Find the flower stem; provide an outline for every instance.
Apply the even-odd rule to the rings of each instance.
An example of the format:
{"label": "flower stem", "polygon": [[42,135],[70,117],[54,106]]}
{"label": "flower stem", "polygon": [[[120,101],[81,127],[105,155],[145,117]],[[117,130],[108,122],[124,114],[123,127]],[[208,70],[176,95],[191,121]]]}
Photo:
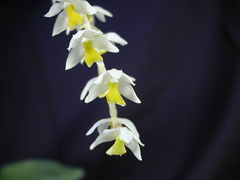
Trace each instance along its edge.
{"label": "flower stem", "polygon": [[84,25],[85,29],[92,29],[88,18],[87,15],[83,15],[84,21]]}
{"label": "flower stem", "polygon": [[112,124],[114,127],[117,123],[117,111],[116,104],[114,103],[108,103],[109,107],[109,110],[110,116],[112,120]]}
{"label": "flower stem", "polygon": [[106,70],[104,62],[96,62],[98,69],[98,74],[100,75],[106,72]]}

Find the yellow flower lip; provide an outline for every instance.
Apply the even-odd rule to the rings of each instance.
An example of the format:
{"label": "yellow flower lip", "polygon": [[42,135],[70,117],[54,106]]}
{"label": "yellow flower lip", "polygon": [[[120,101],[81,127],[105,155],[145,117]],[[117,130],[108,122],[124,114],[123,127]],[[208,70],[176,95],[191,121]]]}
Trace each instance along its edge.
{"label": "yellow flower lip", "polygon": [[126,153],[127,152],[125,146],[125,142],[120,139],[118,135],[116,137],[115,143],[108,149],[106,153],[109,155],[122,155]]}
{"label": "yellow flower lip", "polygon": [[82,25],[84,22],[83,17],[75,11],[75,8],[73,4],[70,4],[69,6],[65,8],[65,9],[67,13],[68,18],[68,22],[70,30],[74,30],[76,27],[77,26]]}
{"label": "yellow flower lip", "polygon": [[109,82],[108,85],[109,83],[109,89],[107,95],[106,93],[107,102],[110,103],[115,103],[122,106],[125,106],[126,104],[119,91],[118,86],[118,82],[114,83]]}
{"label": "yellow flower lip", "polygon": [[88,67],[91,67],[92,66],[94,62],[98,62],[103,61],[103,59],[99,52],[95,49],[92,46],[92,41],[88,40],[88,41],[83,43],[83,44],[85,51],[85,61]]}

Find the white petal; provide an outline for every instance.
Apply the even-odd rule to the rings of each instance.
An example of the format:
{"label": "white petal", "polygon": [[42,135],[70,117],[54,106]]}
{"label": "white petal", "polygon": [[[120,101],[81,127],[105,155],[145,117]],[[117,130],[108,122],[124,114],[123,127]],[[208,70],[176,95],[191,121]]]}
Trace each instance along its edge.
{"label": "white petal", "polygon": [[80,43],[79,45],[72,49],[71,50],[69,53],[68,57],[67,57],[65,69],[66,70],[70,69],[77,65],[83,57],[85,53],[84,49]]}
{"label": "white petal", "polygon": [[139,145],[137,142],[138,141],[133,140],[129,143],[124,144],[131,150],[138,160],[142,161],[141,153]]}
{"label": "white petal", "polygon": [[97,6],[92,6],[97,10],[96,14],[95,14],[98,19],[103,22],[106,22],[105,15],[111,17],[113,16],[110,12],[105,9],[101,8],[103,7]]}
{"label": "white petal", "polygon": [[119,130],[113,129],[109,130],[107,129],[103,131],[104,132],[100,134],[95,141],[91,144],[90,148],[91,150],[93,149],[98,145],[102,143],[111,141],[115,139],[116,139],[116,135],[118,131]]}
{"label": "white petal", "polygon": [[90,90],[88,95],[85,100],[85,103],[89,103],[90,102],[100,95],[105,94],[109,88],[109,86],[108,85],[104,83],[105,84],[98,84],[100,85],[93,84]]}
{"label": "white petal", "polygon": [[102,82],[103,78],[103,77],[106,73],[106,72],[98,76],[95,82],[95,84],[100,84]]}
{"label": "white petal", "polygon": [[108,40],[104,37],[102,36],[98,36],[94,38],[92,42],[92,46],[97,49],[100,50],[105,50],[107,51],[116,53],[119,52],[119,49]]}
{"label": "white petal", "polygon": [[90,79],[85,86],[80,96],[80,99],[83,100],[86,96],[89,90],[95,81],[96,79],[96,77],[95,77],[91,79]]}
{"label": "white petal", "polygon": [[58,16],[54,25],[52,36],[54,36],[58,34],[67,29],[68,25],[68,21],[66,12],[64,11],[62,11]]}
{"label": "white petal", "polygon": [[75,34],[73,35],[71,39],[69,44],[68,49],[69,51],[72,47],[73,49],[77,44],[81,43],[81,38],[84,32],[84,31],[81,30],[79,31]]}
{"label": "white petal", "polygon": [[110,77],[114,77],[113,78],[118,80],[122,75],[123,71],[122,73],[122,70],[118,70],[114,68],[110,70],[108,70],[108,73],[112,76]]}
{"label": "white petal", "polygon": [[88,135],[92,134],[95,129],[102,124],[109,123],[111,122],[111,119],[109,118],[105,119],[102,119],[98,121],[90,128],[86,134],[87,135]]}
{"label": "white petal", "polygon": [[103,33],[101,31],[97,30],[90,29],[86,29],[85,31],[84,29],[84,33],[83,36],[88,39],[91,40],[96,36],[98,35],[102,35]]}
{"label": "white petal", "polygon": [[104,33],[104,37],[105,37],[112,42],[117,43],[123,46],[128,44],[129,43],[117,34],[118,33],[113,32],[109,32],[105,34]]}
{"label": "white petal", "polygon": [[93,6],[96,10],[97,8],[98,13],[100,13],[110,17],[113,17],[112,13],[105,9],[99,6],[95,6],[97,5]]}
{"label": "white petal", "polygon": [[91,15],[96,13],[98,11],[90,5],[87,1],[80,1],[76,3],[75,2],[75,7],[77,12],[81,14],[87,15]]}
{"label": "white petal", "polygon": [[145,146],[141,141],[139,137],[138,137],[134,134],[133,133],[133,137],[141,146]]}
{"label": "white petal", "polygon": [[125,118],[118,118],[117,121],[118,122],[124,125],[128,128],[130,129],[130,131],[138,137],[139,137],[139,134],[135,126],[132,121],[129,120]]}
{"label": "white petal", "polygon": [[132,132],[128,129],[125,127],[121,127],[123,128],[119,128],[120,132],[119,134],[119,138],[126,143],[130,143],[131,140],[132,142],[133,137]]}
{"label": "white petal", "polygon": [[130,84],[124,82],[120,82],[118,85],[120,94],[121,94],[128,99],[136,103],[141,103],[140,99],[138,98],[134,90]]}
{"label": "white petal", "polygon": [[95,82],[95,84],[106,83],[106,82],[110,82],[111,78],[112,78],[109,73],[109,71],[106,71],[106,72],[98,76]]}
{"label": "white petal", "polygon": [[125,82],[130,84],[135,85],[133,82],[133,80],[136,80],[132,77],[131,77],[124,73],[122,73],[122,75],[119,79],[120,82]]}
{"label": "white petal", "polygon": [[[128,76],[132,82],[135,81],[137,80],[133,77],[131,76],[130,76]],[[134,83],[134,85],[135,85],[135,84]]]}
{"label": "white petal", "polygon": [[51,17],[57,15],[59,12],[60,14],[60,12],[63,8],[63,7],[62,3],[56,3],[54,4],[53,4],[47,14],[44,15],[44,17]]}
{"label": "white petal", "polygon": [[80,30],[75,34],[74,34],[72,38],[76,40],[77,39],[81,38],[83,35],[85,31],[86,30]]}
{"label": "white petal", "polygon": [[110,124],[111,119],[110,121],[99,125],[98,128],[98,132],[99,134],[104,133],[102,132],[106,129],[108,129],[108,128]]}

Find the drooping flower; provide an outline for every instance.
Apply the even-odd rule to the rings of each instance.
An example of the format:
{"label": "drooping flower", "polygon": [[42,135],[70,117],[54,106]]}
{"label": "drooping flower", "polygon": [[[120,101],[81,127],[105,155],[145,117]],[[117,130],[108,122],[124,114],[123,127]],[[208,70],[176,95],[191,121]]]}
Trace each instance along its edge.
{"label": "drooping flower", "polygon": [[118,118],[116,119],[117,125],[116,127],[111,127],[111,129],[107,129],[111,124],[112,120],[111,118],[107,118],[99,121],[94,124],[87,133],[86,135],[88,135],[92,134],[95,129],[98,128],[98,131],[99,135],[96,139],[91,145],[90,148],[91,150],[95,148],[98,145],[105,142],[109,142],[115,140],[115,143],[108,149],[106,153],[109,155],[122,155],[126,153],[126,149],[125,146],[127,146],[139,160],[142,160],[140,148],[139,143],[142,147],[143,146],[145,145],[140,141],[139,134],[136,128],[133,123],[129,120],[124,118]]}
{"label": "drooping flower", "polygon": [[67,30],[67,34],[71,31],[83,25],[84,25],[84,20],[83,15],[92,15],[94,14],[98,11],[90,5],[87,1],[83,0],[56,0],[58,1],[53,1],[53,4],[47,14],[45,14],[45,17],[52,17],[58,14],[59,14],[55,22],[53,30],[52,36],[54,36],[60,33],[65,30]]}
{"label": "drooping flower", "polygon": [[68,49],[70,52],[67,58],[66,64],[66,68],[64,69],[70,69],[77,65],[77,64],[81,62],[82,63],[85,61],[89,68],[90,67],[91,67],[94,62],[98,62],[103,61],[103,59],[101,55],[102,51],[107,51],[115,53],[119,52],[119,49],[109,41],[106,37],[102,36],[103,32],[91,29],[83,29],[85,30],[80,30],[74,35],[73,36],[70,42]]}
{"label": "drooping flower", "polygon": [[122,95],[128,99],[136,103],[141,103],[141,102],[135,93],[134,89],[131,87],[135,85],[133,82],[134,79],[126,74],[121,71],[123,70],[111,69],[113,70],[109,70],[95,78],[91,79],[86,85],[81,94],[80,99],[82,100],[86,97],[85,101],[86,103],[90,102],[99,96],[106,96],[108,103],[115,103],[122,106],[125,106],[126,104],[124,100],[121,95]]}

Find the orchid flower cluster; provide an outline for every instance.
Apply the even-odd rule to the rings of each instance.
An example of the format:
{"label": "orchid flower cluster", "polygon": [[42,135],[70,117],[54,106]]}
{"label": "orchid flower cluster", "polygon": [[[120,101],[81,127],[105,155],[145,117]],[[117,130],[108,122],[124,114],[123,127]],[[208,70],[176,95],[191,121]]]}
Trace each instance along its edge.
{"label": "orchid flower cluster", "polygon": [[101,119],[94,124],[86,134],[89,135],[93,133],[96,128],[99,134],[95,141],[91,144],[90,149],[92,150],[98,145],[105,142],[115,141],[113,145],[105,152],[109,155],[122,155],[127,152],[125,146],[127,146],[133,153],[137,159],[142,160],[140,146],[144,146],[140,139],[139,134],[134,124],[128,119],[118,117],[117,105],[125,106],[126,104],[124,97],[136,103],[141,103],[133,88],[135,79],[122,71],[115,69],[107,70],[105,66],[103,55],[108,52],[117,53],[120,51],[115,44],[126,45],[127,41],[114,32],[103,33],[99,28],[95,26],[95,20],[97,19],[102,22],[106,22],[106,17],[112,17],[112,14],[107,10],[99,6],[92,6],[85,0],[52,0],[52,5],[45,17],[51,17],[58,15],[53,28],[52,37],[65,31],[67,36],[72,31],[76,32],[71,39],[68,48],[69,53],[66,62],[65,70],[67,70],[72,68],[79,64],[85,64],[90,68],[93,64],[97,64],[98,76],[93,78],[88,81],[81,94],[80,99],[88,103],[97,98],[106,98],[109,108],[110,118]]}

